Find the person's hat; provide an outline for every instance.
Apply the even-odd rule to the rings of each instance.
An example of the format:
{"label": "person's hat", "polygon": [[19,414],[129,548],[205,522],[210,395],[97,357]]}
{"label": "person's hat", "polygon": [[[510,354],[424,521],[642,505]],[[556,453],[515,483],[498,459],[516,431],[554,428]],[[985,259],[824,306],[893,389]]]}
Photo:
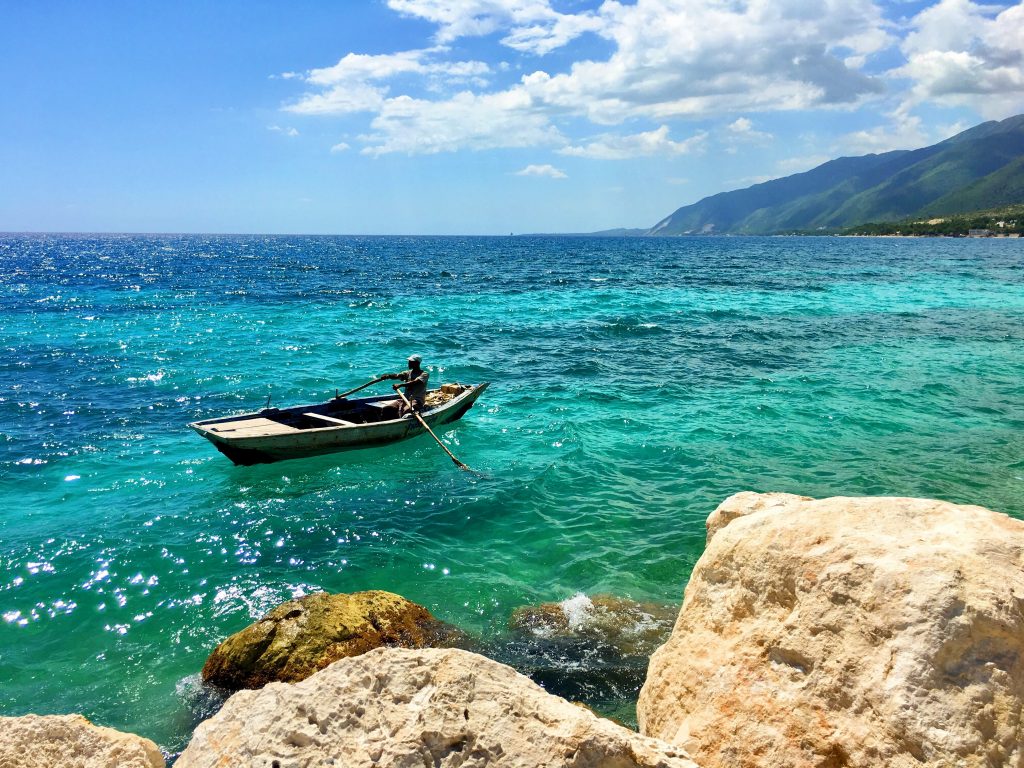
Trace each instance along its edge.
{"label": "person's hat", "polygon": [[415,355],[412,355],[408,358],[408,362],[412,362],[421,363],[422,361],[422,357],[417,354],[413,354]]}

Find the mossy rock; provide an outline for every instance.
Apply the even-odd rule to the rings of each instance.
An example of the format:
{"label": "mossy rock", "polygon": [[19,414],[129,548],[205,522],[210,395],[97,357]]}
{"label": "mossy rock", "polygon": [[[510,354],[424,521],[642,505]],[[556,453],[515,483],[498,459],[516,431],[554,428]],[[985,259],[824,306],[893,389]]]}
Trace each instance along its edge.
{"label": "mossy rock", "polygon": [[203,681],[231,690],[260,688],[270,682],[298,682],[342,658],[357,656],[377,647],[428,648],[465,647],[467,637],[457,629],[435,618],[427,609],[396,594],[383,591],[367,591],[349,594],[314,593],[279,605],[255,623],[226,639],[211,654],[202,671]]}

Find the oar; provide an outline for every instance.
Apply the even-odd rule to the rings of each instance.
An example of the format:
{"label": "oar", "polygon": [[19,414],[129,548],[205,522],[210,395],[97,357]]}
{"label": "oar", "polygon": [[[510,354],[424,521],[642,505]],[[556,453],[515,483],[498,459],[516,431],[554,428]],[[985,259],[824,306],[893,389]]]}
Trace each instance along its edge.
{"label": "oar", "polygon": [[382,377],[373,380],[346,392],[340,394],[336,394],[336,399],[341,399],[372,385],[386,380],[389,377]]}
{"label": "oar", "polygon": [[454,456],[454,455],[440,440],[427,424],[418,412],[413,409],[411,404],[404,392],[396,388],[396,392],[410,409],[413,414],[419,422],[451,459],[456,466],[463,470],[478,474],[473,470]]}

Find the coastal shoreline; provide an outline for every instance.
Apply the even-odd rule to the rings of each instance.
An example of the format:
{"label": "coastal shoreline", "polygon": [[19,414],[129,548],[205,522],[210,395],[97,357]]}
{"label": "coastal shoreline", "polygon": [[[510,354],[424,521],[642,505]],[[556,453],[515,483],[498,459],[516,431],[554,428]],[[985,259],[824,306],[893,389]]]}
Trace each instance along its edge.
{"label": "coastal shoreline", "polygon": [[[728,498],[707,518],[707,545],[685,589],[682,607],[666,641],[653,654],[638,705],[639,734],[552,695],[510,668],[467,650],[423,647],[426,635],[386,640],[387,622],[409,627],[404,618],[381,618],[403,602],[397,595],[310,596],[281,606],[247,631],[275,671],[228,699],[218,713],[199,725],[184,753],[170,757],[181,768],[239,765],[244,756],[286,763],[344,759],[359,765],[399,766],[418,754],[440,767],[461,765],[468,753],[481,765],[605,765],[609,760],[633,768],[724,768],[736,762],[768,768],[829,762],[883,767],[909,759],[937,768],[954,760],[1011,760],[1024,701],[1024,613],[1006,602],[1006,594],[1024,602],[1024,522],[982,508],[914,498],[826,498],[744,492]],[[29,717],[8,719],[0,734],[0,759],[18,752],[27,768],[76,739],[88,761],[121,752],[119,765],[158,768],[164,764],[151,742],[72,719]],[[516,625],[547,639],[588,626],[597,635],[624,631],[623,616],[637,628],[649,625],[647,609],[610,600],[576,599],[519,614]],[[338,658],[318,650],[337,646],[329,633],[339,631],[356,642]],[[251,665],[255,653],[240,646],[231,664]],[[280,660],[295,652],[309,660],[286,664],[300,675],[285,672]],[[319,613],[330,603],[343,621]],[[277,650],[256,636],[269,631]],[[406,603],[399,612],[424,610]]]}

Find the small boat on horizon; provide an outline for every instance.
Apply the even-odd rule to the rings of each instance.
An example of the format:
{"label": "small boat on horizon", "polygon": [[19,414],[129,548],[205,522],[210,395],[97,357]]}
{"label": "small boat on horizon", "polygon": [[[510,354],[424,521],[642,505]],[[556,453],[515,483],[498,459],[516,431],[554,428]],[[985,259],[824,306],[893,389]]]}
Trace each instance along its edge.
{"label": "small boat on horizon", "polygon": [[[236,465],[248,466],[388,444],[423,434],[427,431],[412,414],[402,417],[392,417],[393,394],[353,399],[335,398],[323,403],[282,408],[266,408],[260,411],[193,422],[188,426],[207,439]],[[424,422],[432,428],[456,421],[464,415],[488,386],[489,381],[474,385],[446,384],[440,388],[428,391],[424,410],[419,412]]]}

